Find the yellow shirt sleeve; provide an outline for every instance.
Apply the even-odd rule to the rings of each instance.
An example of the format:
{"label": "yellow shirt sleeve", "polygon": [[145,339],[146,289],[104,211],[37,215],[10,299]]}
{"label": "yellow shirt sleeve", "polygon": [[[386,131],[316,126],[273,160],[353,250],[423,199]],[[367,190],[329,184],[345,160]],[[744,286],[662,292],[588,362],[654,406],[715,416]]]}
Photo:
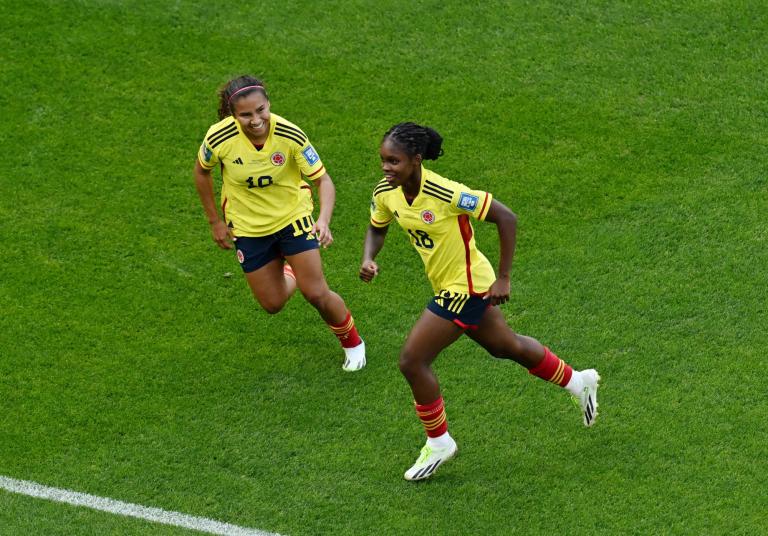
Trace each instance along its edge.
{"label": "yellow shirt sleeve", "polygon": [[451,203],[452,211],[457,214],[467,214],[478,220],[483,221],[487,215],[490,208],[493,197],[491,193],[480,190],[474,190],[467,188],[464,184],[457,183],[458,187],[454,190],[454,194]]}
{"label": "yellow shirt sleeve", "polygon": [[314,180],[320,177],[325,169],[323,164],[317,152],[308,140],[307,140],[303,146],[295,149],[294,158],[302,174],[309,179]]}
{"label": "yellow shirt sleeve", "polygon": [[393,218],[393,214],[386,206],[380,197],[374,196],[371,201],[370,214],[371,212],[370,222],[374,227],[381,228],[388,226],[391,222]]}
{"label": "yellow shirt sleeve", "polygon": [[198,154],[198,159],[200,163],[203,168],[208,170],[213,169],[217,165],[219,161],[218,157],[214,154],[213,150],[209,147],[205,141],[203,141],[200,147]]}

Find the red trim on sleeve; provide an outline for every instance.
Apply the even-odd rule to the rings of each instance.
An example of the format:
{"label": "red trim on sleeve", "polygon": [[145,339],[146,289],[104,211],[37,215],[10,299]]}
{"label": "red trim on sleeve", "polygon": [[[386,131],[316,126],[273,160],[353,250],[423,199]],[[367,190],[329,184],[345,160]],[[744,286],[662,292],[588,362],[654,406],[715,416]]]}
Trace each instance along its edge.
{"label": "red trim on sleeve", "polygon": [[489,195],[486,191],[484,202],[480,212],[479,215],[480,218],[484,219],[483,213],[484,213],[486,206],[486,205],[488,201]]}
{"label": "red trim on sleeve", "polygon": [[310,178],[319,173],[325,170],[324,166],[321,166],[321,168],[313,173],[309,175],[306,176],[309,178]]}
{"label": "red trim on sleeve", "polygon": [[473,233],[469,218],[465,213],[458,216],[458,221],[463,243],[464,242],[466,271],[468,284],[468,290],[469,294],[474,294],[473,284],[472,282],[471,265],[470,248],[469,246]]}

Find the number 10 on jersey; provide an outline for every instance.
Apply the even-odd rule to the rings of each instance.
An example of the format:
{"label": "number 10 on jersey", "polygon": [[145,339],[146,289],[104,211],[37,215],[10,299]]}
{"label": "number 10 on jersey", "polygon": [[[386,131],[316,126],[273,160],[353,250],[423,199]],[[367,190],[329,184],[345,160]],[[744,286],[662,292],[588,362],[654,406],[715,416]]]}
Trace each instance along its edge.
{"label": "number 10 on jersey", "polygon": [[246,180],[249,189],[254,188],[264,188],[272,184],[273,180],[272,176],[261,176],[256,179],[253,177],[248,177]]}

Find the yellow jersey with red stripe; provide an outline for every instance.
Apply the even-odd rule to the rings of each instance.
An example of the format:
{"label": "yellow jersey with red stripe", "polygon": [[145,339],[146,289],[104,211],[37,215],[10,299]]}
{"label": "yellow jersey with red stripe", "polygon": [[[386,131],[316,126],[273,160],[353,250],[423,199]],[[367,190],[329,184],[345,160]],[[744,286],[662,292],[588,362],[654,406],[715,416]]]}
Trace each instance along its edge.
{"label": "yellow jersey with red stripe", "polygon": [[222,176],[221,205],[225,220],[236,236],[251,237],[265,236],[278,231],[295,221],[311,214],[313,210],[311,189],[304,179],[315,179],[320,177],[325,170],[322,161],[304,133],[294,124],[275,114],[271,114],[269,134],[261,149],[257,149],[247,137],[237,120],[231,115],[210,127],[199,150],[198,159],[203,168],[209,170],[220,166]]}
{"label": "yellow jersey with red stripe", "polygon": [[469,189],[463,184],[450,180],[422,167],[419,193],[409,205],[401,188],[390,186],[384,178],[375,187],[371,204],[371,225],[381,228],[396,220],[408,235],[411,243],[422,258],[427,276],[436,295],[443,291],[480,296],[487,291],[495,280],[495,273],[489,261],[477,248],[470,219],[484,220],[491,206],[492,196],[489,192]]}

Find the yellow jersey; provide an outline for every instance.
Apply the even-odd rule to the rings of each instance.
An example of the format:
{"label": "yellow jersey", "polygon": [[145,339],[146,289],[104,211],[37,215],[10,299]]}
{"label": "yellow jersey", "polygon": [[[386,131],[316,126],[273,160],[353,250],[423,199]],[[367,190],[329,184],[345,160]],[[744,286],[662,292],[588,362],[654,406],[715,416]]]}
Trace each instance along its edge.
{"label": "yellow jersey", "polygon": [[495,280],[495,273],[488,259],[477,249],[470,217],[483,221],[491,207],[492,195],[483,191],[470,189],[460,183],[450,180],[422,167],[420,191],[411,204],[407,202],[401,188],[390,186],[384,178],[375,187],[371,204],[371,225],[382,229],[395,219],[408,235],[411,243],[422,258],[427,276],[436,295],[443,291],[473,295],[483,295]]}
{"label": "yellow jersey", "polygon": [[270,117],[270,127],[267,139],[261,149],[257,149],[242,130],[238,121],[231,115],[210,127],[199,150],[198,159],[203,169],[210,170],[219,165],[222,174],[221,207],[227,225],[232,228],[235,236],[256,237],[269,235],[312,213],[313,207],[311,189],[303,178],[314,179],[319,178],[325,170],[322,161],[304,133],[296,125],[273,113]]}

